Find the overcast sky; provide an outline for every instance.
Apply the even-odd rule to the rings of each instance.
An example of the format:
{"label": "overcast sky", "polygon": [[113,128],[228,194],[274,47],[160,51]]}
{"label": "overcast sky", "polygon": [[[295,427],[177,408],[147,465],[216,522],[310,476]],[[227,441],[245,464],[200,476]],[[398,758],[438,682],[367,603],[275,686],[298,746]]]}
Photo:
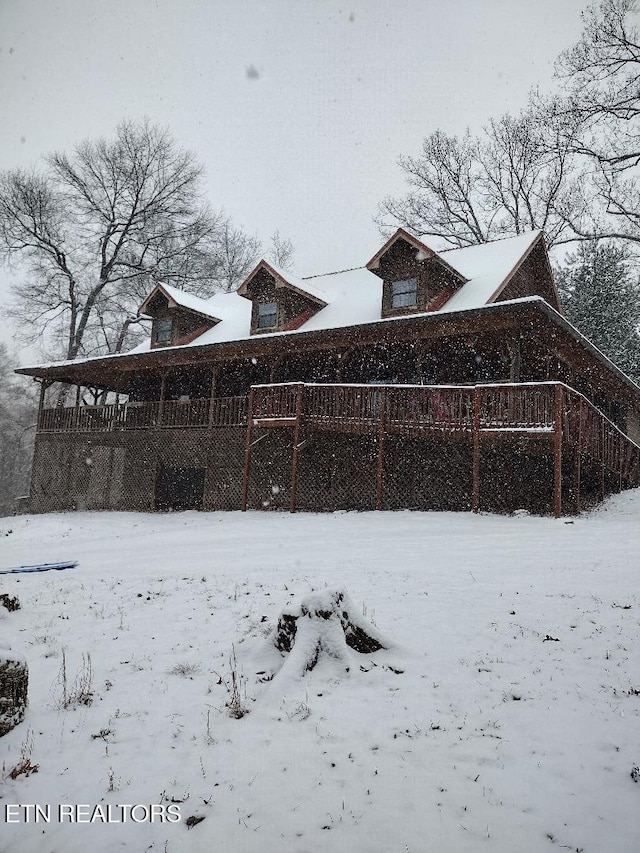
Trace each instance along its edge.
{"label": "overcast sky", "polygon": [[[168,126],[180,144],[192,150],[206,165],[206,195],[214,208],[224,208],[237,224],[267,240],[276,228],[296,245],[295,273],[306,275],[364,264],[381,242],[371,219],[381,198],[404,191],[397,156],[417,152],[423,137],[439,127],[449,133],[480,130],[490,117],[522,108],[532,85],[551,86],[553,62],[559,52],[579,38],[583,0],[259,0],[0,0],[0,169],[37,164],[43,153],[72,147],[83,138],[110,135],[121,119],[144,117]],[[0,298],[7,300],[12,275],[0,270]],[[12,341],[14,333],[0,321],[0,339]]]}

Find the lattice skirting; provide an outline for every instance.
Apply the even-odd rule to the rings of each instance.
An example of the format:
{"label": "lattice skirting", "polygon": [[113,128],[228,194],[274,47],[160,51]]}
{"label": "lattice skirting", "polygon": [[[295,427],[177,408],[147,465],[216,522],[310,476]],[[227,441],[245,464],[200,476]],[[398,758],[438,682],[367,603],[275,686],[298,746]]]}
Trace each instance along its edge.
{"label": "lattice skirting", "polygon": [[[237,510],[241,507],[246,435],[244,426],[207,429],[137,430],[100,434],[41,434],[37,436],[30,499],[30,512],[78,509],[151,510],[172,505],[172,471],[176,477],[176,486],[186,490],[185,504],[177,500],[174,508],[192,507],[208,510]],[[382,475],[382,509],[461,510],[472,509],[473,451],[470,435],[459,434],[446,437],[387,435]],[[299,437],[298,478],[294,507],[304,511],[371,510],[376,507],[378,440],[376,435],[323,432],[303,428]],[[553,513],[553,459],[551,442],[545,439],[504,439],[481,442],[479,480],[480,510],[508,513],[521,508],[539,514]],[[290,509],[294,430],[289,428],[257,428],[253,431],[247,505],[251,509]],[[581,506],[590,505],[621,486],[615,476],[601,476],[600,468],[582,459]],[[570,512],[577,503],[574,492],[576,457],[567,451],[562,458],[563,512]]]}

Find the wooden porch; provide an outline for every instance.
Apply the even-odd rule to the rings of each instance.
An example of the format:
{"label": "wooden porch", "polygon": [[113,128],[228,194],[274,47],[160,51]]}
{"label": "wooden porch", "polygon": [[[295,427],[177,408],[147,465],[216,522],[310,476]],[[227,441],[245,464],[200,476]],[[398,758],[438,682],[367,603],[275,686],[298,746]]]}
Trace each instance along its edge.
{"label": "wooden porch", "polygon": [[581,473],[583,464],[599,473],[599,496],[640,484],[640,448],[582,395],[560,382],[535,382],[474,385],[352,385],[289,383],[252,386],[249,397],[236,397],[148,402],[121,402],[100,406],[78,406],[41,410],[38,421],[38,433],[111,433],[133,430],[181,430],[237,427],[246,429],[241,508],[247,508],[253,446],[271,429],[290,429],[292,448],[289,510],[296,511],[299,458],[306,434],[325,432],[373,436],[377,445],[377,464],[375,482],[375,508],[385,507],[385,443],[390,436],[465,442],[472,447],[473,487],[471,506],[476,513],[482,506],[480,469],[483,444],[506,441],[533,448],[553,459],[553,511],[556,516],[563,514],[563,483],[566,491],[567,474],[571,483],[570,511],[579,512],[582,504]]}
{"label": "wooden porch", "polygon": [[600,469],[600,498],[606,497],[606,475],[617,477],[619,490],[640,484],[640,448],[582,395],[561,382],[462,386],[350,386],[295,384],[257,386],[252,388],[249,399],[242,510],[246,509],[254,429],[287,426],[294,430],[290,501],[290,512],[296,509],[298,456],[302,428],[348,433],[376,433],[378,442],[378,452],[375,507],[382,510],[384,502],[385,438],[393,434],[471,440],[473,445],[473,512],[480,510],[480,449],[482,441],[498,439],[547,442],[554,461],[553,506],[556,518],[563,513],[562,478],[564,453],[569,456],[573,473],[574,510],[581,512],[581,467],[583,457]]}

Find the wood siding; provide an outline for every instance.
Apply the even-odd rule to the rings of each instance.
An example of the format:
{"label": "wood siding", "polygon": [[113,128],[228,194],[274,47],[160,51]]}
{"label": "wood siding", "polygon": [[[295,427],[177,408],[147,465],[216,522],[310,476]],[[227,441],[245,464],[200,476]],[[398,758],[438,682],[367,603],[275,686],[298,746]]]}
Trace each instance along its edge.
{"label": "wood siding", "polygon": [[515,273],[500,294],[496,301],[504,301],[537,295],[543,298],[552,307],[561,312],[561,308],[546,254],[543,244],[539,242],[534,248]]}
{"label": "wood siding", "polygon": [[[306,319],[318,310],[318,305],[314,302],[289,288],[284,286],[277,287],[274,278],[264,269],[260,269],[248,285],[247,291],[252,303],[251,326],[251,334],[258,335],[286,329],[302,316],[306,315]],[[278,313],[276,326],[262,329],[258,327],[258,305],[266,303],[275,303],[278,308]]]}
{"label": "wood siding", "polygon": [[[434,257],[429,257],[422,260],[417,259],[418,251],[405,240],[398,239],[380,259],[378,269],[373,271],[383,279],[382,314],[383,318],[400,316],[428,310],[442,292],[446,290],[453,292],[461,286],[462,280],[454,275]],[[398,308],[392,308],[392,284],[396,281],[417,278],[417,305]]]}

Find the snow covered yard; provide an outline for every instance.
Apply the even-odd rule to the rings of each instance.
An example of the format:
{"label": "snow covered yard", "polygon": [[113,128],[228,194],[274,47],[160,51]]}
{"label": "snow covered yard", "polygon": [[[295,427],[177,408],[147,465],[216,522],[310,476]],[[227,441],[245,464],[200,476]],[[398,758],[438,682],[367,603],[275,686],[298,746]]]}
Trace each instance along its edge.
{"label": "snow covered yard", "polygon": [[[328,849],[353,853],[442,853],[583,850],[587,853],[630,853],[640,847],[640,787],[629,774],[640,761],[640,560],[640,490],[612,498],[601,510],[574,520],[436,513],[240,514],[174,514],[80,513],[0,519],[0,568],[71,558],[80,560],[75,571],[0,576],[0,591],[19,596],[23,609],[7,615],[0,628],[27,658],[30,669],[30,706],[24,723],[0,740],[0,850],[4,853],[105,853],[118,850],[164,853],[315,853]],[[351,670],[326,659],[300,680],[263,676],[267,636],[287,602],[325,587],[346,587],[357,606],[396,646],[393,650],[352,656]],[[137,804],[180,805],[181,822],[59,823],[53,819],[58,804],[108,805]],[[234,646],[242,676],[242,699],[249,712],[238,720],[228,714],[229,660]],[[52,822],[5,823],[5,805],[51,804]],[[28,751],[37,773],[8,776]],[[188,829],[189,817],[205,819]]]}

